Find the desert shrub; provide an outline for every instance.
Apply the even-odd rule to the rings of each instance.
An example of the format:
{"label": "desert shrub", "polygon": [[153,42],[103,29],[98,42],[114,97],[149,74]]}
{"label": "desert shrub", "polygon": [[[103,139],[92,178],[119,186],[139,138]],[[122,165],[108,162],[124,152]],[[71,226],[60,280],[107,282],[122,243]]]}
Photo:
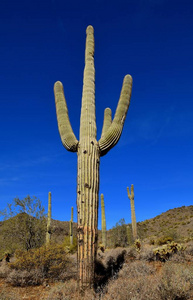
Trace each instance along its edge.
{"label": "desert shrub", "polygon": [[155,247],[148,245],[144,245],[142,248],[141,252],[140,253],[139,258],[140,260],[151,261],[155,260],[155,256],[153,252],[153,248]]}
{"label": "desert shrub", "polygon": [[131,260],[136,259],[138,256],[138,254],[134,245],[132,246],[131,246],[127,248],[126,249],[126,259],[129,260],[127,259]]}
{"label": "desert shrub", "polygon": [[151,237],[149,240],[149,244],[152,245],[156,244],[155,243],[155,238]]}
{"label": "desert shrub", "polygon": [[187,254],[193,256],[193,240],[192,240],[188,242],[185,250],[185,254]]}
{"label": "desert shrub", "polygon": [[4,290],[1,290],[0,293],[0,300],[14,300],[12,299],[17,300],[21,300],[21,298],[15,291],[13,292],[8,292]]}
{"label": "desert shrub", "polygon": [[193,277],[192,266],[187,265],[183,264],[176,264],[172,262],[168,262],[163,266],[162,271],[162,276],[161,281],[159,285],[159,291],[161,299],[170,299],[172,300],[181,299],[185,300],[192,299],[193,293]]}
{"label": "desert shrub", "polygon": [[173,254],[178,252],[182,252],[184,251],[186,247],[184,245],[177,243],[176,244],[173,240],[172,242],[165,245],[163,245],[154,249],[153,248],[153,252],[155,256],[156,260],[159,260],[163,262],[167,261]]}
{"label": "desert shrub", "polygon": [[163,245],[169,242],[173,241],[173,238],[169,236],[163,236],[159,238],[158,238],[156,242],[158,245]]}
{"label": "desert shrub", "polygon": [[106,293],[104,293],[101,299],[106,300],[116,299],[117,300],[142,300],[146,299],[151,300],[159,299],[157,296],[158,293],[157,288],[157,278],[153,276],[149,276],[155,272],[154,268],[150,266],[146,263],[138,261],[125,265],[120,272],[118,278],[110,281],[107,287]]}
{"label": "desert shrub", "polygon": [[60,283],[51,288],[46,300],[78,300],[76,299],[85,300],[97,300],[102,299],[100,293],[94,293],[96,292],[92,289],[89,289],[87,290],[80,296],[78,292],[77,282],[74,280],[69,280],[68,282]]}
{"label": "desert shrub", "polygon": [[[22,285],[27,284],[31,285],[32,284],[38,284],[37,275],[41,274],[41,278],[45,279],[45,278],[57,280],[55,279],[64,279],[74,276],[69,271],[70,260],[67,253],[70,250],[65,248],[62,244],[56,245],[51,244],[48,246],[44,246],[40,248],[36,249],[32,249],[28,251],[24,251],[18,250],[15,254],[15,262],[10,264],[11,269],[22,272],[16,279],[14,271],[10,276],[10,281],[14,284]],[[26,276],[26,280],[22,277]]]}
{"label": "desert shrub", "polygon": [[33,269],[30,271],[23,270],[23,271],[13,269],[8,275],[6,279],[6,282],[11,284],[14,286],[21,286],[21,287],[34,285],[38,285],[43,283],[43,275],[39,269]]}
{"label": "desert shrub", "polygon": [[193,275],[191,267],[184,264],[178,264],[167,262],[163,265],[162,271],[156,272],[156,269],[148,263],[136,261],[129,264],[125,265],[120,272],[118,278],[110,281],[108,285],[101,298],[103,300],[109,300],[113,299],[120,300],[175,300],[179,299],[184,300],[188,300],[192,299],[193,293]]}
{"label": "desert shrub", "polygon": [[125,251],[127,251],[123,248],[118,247],[120,248],[110,249],[106,250],[103,255],[103,262],[105,267],[107,267],[108,263],[109,265],[109,260],[111,260],[111,257],[115,262],[119,256],[125,255]]}
{"label": "desert shrub", "polygon": [[145,276],[154,274],[155,272],[155,268],[151,265],[145,262],[141,261],[135,261],[129,264],[126,264],[119,273],[119,277],[131,279],[132,278],[137,278],[141,276]]}
{"label": "desert shrub", "polygon": [[[67,282],[61,283],[57,285],[50,289],[49,296],[48,294],[47,300],[68,300],[73,300],[78,299],[78,295],[77,282],[74,280],[70,280]],[[87,298],[90,299],[92,298]]]}
{"label": "desert shrub", "polygon": [[7,276],[10,271],[10,269],[6,261],[2,261],[0,264],[0,278],[4,278],[7,277]]}

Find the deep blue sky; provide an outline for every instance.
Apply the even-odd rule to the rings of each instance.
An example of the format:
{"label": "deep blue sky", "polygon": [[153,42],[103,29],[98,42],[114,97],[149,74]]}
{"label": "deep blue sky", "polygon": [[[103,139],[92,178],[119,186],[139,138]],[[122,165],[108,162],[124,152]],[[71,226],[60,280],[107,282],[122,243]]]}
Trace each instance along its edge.
{"label": "deep blue sky", "polygon": [[[91,24],[95,30],[96,107],[97,135],[99,140],[102,128],[104,108],[110,107],[114,113],[117,105],[123,78],[127,73],[133,76],[133,90],[129,109],[120,141],[107,155],[101,158],[100,171],[100,194],[104,193],[107,224],[108,230],[123,217],[127,223],[131,222],[130,205],[127,195],[126,187],[134,183],[136,215],[138,221],[151,218],[169,209],[193,203],[193,54],[193,2],[185,0],[127,0],[111,1],[99,0],[93,1],[37,0],[14,1],[2,0],[0,6],[0,129],[0,209],[2,209],[16,197],[22,198],[28,195],[39,197],[47,210],[48,191],[52,191],[52,215],[54,219],[69,221],[71,206],[76,206],[76,181],[77,155],[66,151],[61,142],[57,127],[53,90],[54,82],[58,80],[63,82],[72,127],[78,139],[84,62],[85,40],[85,28]],[[101,222],[99,209],[99,227]]]}

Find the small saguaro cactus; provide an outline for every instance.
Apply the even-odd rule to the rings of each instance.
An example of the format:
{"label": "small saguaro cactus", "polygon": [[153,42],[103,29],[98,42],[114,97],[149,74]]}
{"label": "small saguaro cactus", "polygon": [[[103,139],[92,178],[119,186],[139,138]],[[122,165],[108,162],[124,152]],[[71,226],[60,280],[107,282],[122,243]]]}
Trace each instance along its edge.
{"label": "small saguaro cactus", "polygon": [[133,240],[132,229],[129,223],[127,226],[127,244],[130,245],[132,244]]}
{"label": "small saguaro cactus", "polygon": [[48,211],[47,220],[47,224],[46,239],[46,244],[49,244],[51,239],[51,192],[49,192],[48,195]]}
{"label": "small saguaro cactus", "polygon": [[124,123],[129,106],[131,93],[132,79],[130,75],[126,75],[124,79],[121,94],[115,114],[114,119],[111,118],[111,111],[109,108],[105,109],[103,128],[101,138],[97,142],[96,137],[95,97],[95,79],[94,56],[94,30],[92,26],[88,26],[86,32],[85,66],[84,71],[80,127],[79,142],[76,138],[70,123],[67,106],[64,94],[62,82],[57,81],[54,86],[54,89],[58,127],[63,145],[68,151],[77,152],[78,159],[77,190],[77,214],[78,218],[77,222],[78,256],[77,254],[78,264],[78,282],[79,290],[83,290],[87,287],[92,287],[94,280],[95,261],[96,257],[98,233],[98,203],[99,181],[99,171],[100,157],[105,155],[108,151],[116,145],[121,135]]}
{"label": "small saguaro cactus", "polygon": [[70,228],[70,244],[73,245],[73,207],[71,207],[71,213]]}
{"label": "small saguaro cactus", "polygon": [[132,230],[134,242],[137,238],[137,226],[135,213],[134,198],[134,186],[132,183],[131,188],[131,192],[130,194],[129,187],[127,187],[127,191],[129,199],[130,199],[131,211],[132,226]]}
{"label": "small saguaro cactus", "polygon": [[102,227],[102,243],[104,247],[105,249],[106,247],[106,225],[105,210],[104,200],[104,196],[105,195],[101,194],[101,215],[102,219],[101,217]]}

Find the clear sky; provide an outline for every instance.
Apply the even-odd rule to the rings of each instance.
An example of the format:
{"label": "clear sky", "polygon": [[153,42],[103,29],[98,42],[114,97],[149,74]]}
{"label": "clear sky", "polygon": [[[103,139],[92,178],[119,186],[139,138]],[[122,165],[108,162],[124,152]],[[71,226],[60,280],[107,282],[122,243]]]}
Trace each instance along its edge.
{"label": "clear sky", "polygon": [[[87,25],[93,25],[95,32],[96,107],[97,129],[97,137],[100,138],[104,108],[110,107],[114,114],[119,97],[123,78],[127,73],[133,76],[133,88],[130,106],[121,137],[117,145],[100,160],[100,194],[104,193],[107,225],[108,230],[123,217],[127,223],[131,222],[130,205],[126,188],[134,184],[135,196],[136,218],[140,221],[151,218],[174,207],[193,205],[193,20],[193,2],[185,0],[126,0],[112,1],[98,0],[94,1],[36,0],[27,0],[15,1],[1,0],[0,9],[0,143],[0,209],[2,209],[16,197],[22,198],[29,195],[38,197],[47,210],[48,191],[52,191],[52,215],[55,220],[70,220],[71,206],[76,207],[76,181],[77,155],[67,151],[62,145],[57,126],[53,89],[54,82],[58,80],[63,82],[71,124],[78,139],[79,130],[86,30]],[[101,227],[100,208],[99,210],[99,228]]]}

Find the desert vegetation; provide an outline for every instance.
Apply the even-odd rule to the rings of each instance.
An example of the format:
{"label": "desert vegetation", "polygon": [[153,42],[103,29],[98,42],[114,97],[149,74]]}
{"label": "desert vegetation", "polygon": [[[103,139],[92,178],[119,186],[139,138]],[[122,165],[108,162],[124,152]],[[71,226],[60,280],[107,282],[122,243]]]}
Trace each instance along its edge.
{"label": "desert vegetation", "polygon": [[[143,229],[147,223],[153,224],[150,237],[147,230],[143,239],[139,234],[139,239],[135,241],[129,240],[128,227],[131,229],[131,224],[125,224],[124,219],[120,220],[111,230],[107,231],[107,245],[105,250],[98,248],[95,269],[95,277],[94,288],[87,290],[80,296],[77,283],[77,240],[74,235],[72,246],[70,236],[70,222],[65,222],[52,220],[50,229],[52,233],[49,245],[46,244],[44,238],[44,244],[40,246],[34,245],[31,249],[26,249],[24,245],[20,240],[16,241],[12,238],[10,241],[10,249],[13,251],[1,253],[0,272],[0,299],[23,299],[24,295],[26,299],[79,299],[124,299],[156,299],[160,300],[165,299],[192,299],[193,293],[193,237],[189,230],[192,226],[193,219],[192,218],[193,206],[188,206],[170,210],[152,219],[139,223]],[[177,234],[169,236],[167,230],[167,219],[175,214],[178,212],[179,227],[184,234],[177,236]],[[22,220],[23,216],[20,212],[15,218],[14,223],[24,224]],[[1,250],[6,231],[2,230],[0,232]],[[0,223],[1,228],[7,226],[7,222],[13,222],[13,218],[11,218]],[[156,238],[156,233],[160,224],[164,223],[163,230]],[[184,216],[191,219],[190,223],[184,225]],[[44,235],[46,236],[47,229],[43,220],[44,226]],[[102,241],[102,234],[99,230],[99,242]],[[175,218],[172,223],[170,220],[170,225],[177,223]],[[61,241],[56,244],[56,240]],[[16,243],[13,248],[12,243]]]}

